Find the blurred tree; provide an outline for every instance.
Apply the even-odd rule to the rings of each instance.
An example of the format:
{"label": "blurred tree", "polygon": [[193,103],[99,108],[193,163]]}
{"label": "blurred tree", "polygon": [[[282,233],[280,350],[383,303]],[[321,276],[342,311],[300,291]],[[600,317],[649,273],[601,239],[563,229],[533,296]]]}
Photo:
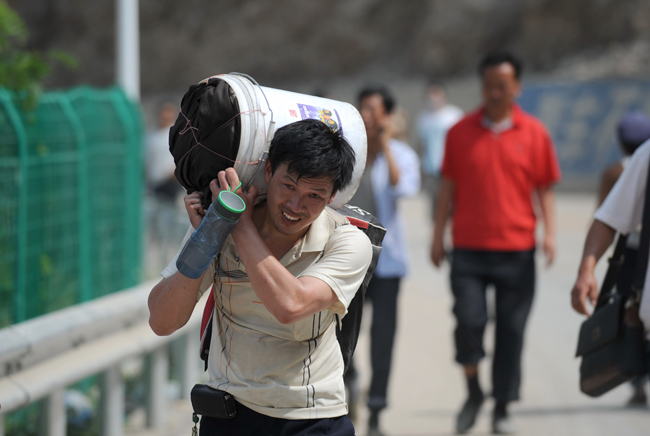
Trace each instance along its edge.
{"label": "blurred tree", "polygon": [[49,51],[45,53],[41,53],[27,49],[27,29],[20,17],[10,8],[4,0],[0,0],[0,86],[16,92],[24,109],[33,109],[37,104],[39,95],[42,90],[42,82],[51,70],[51,62],[57,61],[70,68],[77,67],[77,61],[71,56],[59,51]]}

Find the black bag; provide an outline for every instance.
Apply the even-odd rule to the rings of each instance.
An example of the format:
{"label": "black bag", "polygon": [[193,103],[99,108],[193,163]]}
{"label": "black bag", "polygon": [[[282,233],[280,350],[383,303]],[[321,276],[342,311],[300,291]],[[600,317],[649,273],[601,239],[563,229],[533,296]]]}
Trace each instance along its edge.
{"label": "black bag", "polygon": [[347,371],[356,347],[361,326],[362,314],[365,296],[367,288],[374,272],[382,249],[382,242],[386,232],[379,220],[369,213],[357,207],[347,204],[336,211],[349,218],[350,224],[354,225],[367,235],[372,245],[372,260],[361,285],[348,307],[348,312],[341,321],[336,314],[336,334],[341,350],[344,363],[344,375]]}
{"label": "black bag", "polygon": [[224,391],[215,389],[203,384],[196,384],[191,391],[190,397],[194,413],[200,415],[220,419],[232,419],[236,414],[236,405],[234,397],[230,394]]}
{"label": "black bag", "polygon": [[224,81],[215,76],[191,86],[182,99],[180,112],[174,125],[169,130],[169,148],[176,164],[175,177],[186,190],[188,194],[197,191],[202,192],[202,206],[206,211],[212,201],[212,194],[208,184],[217,177],[220,171],[233,166],[239,150],[241,131],[240,109],[234,90]]}
{"label": "black bag", "polygon": [[580,390],[591,397],[597,397],[634,377],[645,375],[648,371],[645,360],[645,329],[639,318],[639,306],[646,274],[650,244],[650,171],[646,188],[640,245],[636,262],[631,290],[619,289],[615,285],[621,265],[625,262],[624,255],[628,235],[620,235],[605,278],[603,282],[596,307],[591,317],[584,321],[581,327],[576,356],[583,356],[580,368]]}

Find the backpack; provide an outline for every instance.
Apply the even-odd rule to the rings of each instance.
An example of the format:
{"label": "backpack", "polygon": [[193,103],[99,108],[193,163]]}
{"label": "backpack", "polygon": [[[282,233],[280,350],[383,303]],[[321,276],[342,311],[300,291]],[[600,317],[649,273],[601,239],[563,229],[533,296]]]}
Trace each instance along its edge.
{"label": "backpack", "polygon": [[[342,319],[336,314],[336,335],[340,346],[344,364],[344,375],[348,368],[357,344],[361,323],[365,295],[369,283],[375,270],[382,247],[381,246],[386,230],[381,224],[378,219],[371,214],[355,206],[347,204],[336,211],[347,218],[348,223],[360,229],[369,239],[372,245],[372,258],[364,279],[349,305],[347,314]],[[213,286],[211,290],[203,312],[200,333],[200,357],[204,362],[204,370],[207,370],[212,331],[215,303]]]}

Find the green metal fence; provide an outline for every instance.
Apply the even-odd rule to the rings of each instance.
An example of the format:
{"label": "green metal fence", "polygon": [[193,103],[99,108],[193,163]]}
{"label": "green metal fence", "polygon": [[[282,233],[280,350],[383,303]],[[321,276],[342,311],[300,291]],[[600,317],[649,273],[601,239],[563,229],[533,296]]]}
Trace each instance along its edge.
{"label": "green metal fence", "polygon": [[142,119],[139,107],[128,99],[119,88],[103,90],[82,87],[65,92],[51,92],[43,95],[37,108],[30,112],[21,111],[12,94],[0,88],[0,327],[18,322],[134,285],[140,280],[142,252],[141,206],[143,195],[142,160]]}

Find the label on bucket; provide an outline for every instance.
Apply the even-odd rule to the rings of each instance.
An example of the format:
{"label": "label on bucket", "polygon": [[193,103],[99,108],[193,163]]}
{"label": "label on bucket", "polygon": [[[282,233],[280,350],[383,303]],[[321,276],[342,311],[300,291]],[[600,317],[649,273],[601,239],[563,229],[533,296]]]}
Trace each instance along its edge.
{"label": "label on bucket", "polygon": [[[266,183],[262,177],[256,177],[264,171],[258,171],[261,165],[249,165],[250,162],[262,162],[263,154],[269,144],[269,123],[272,116],[274,132],[291,123],[306,119],[316,119],[322,121],[331,128],[339,130],[354,149],[356,159],[352,183],[344,190],[338,192],[330,206],[334,209],[339,208],[349,201],[357,188],[365,167],[367,151],[367,143],[365,126],[357,109],[349,103],[287,91],[257,86],[237,76],[223,75],[223,79],[228,81],[235,91],[242,110],[252,110],[251,115],[242,118],[242,129],[247,135],[242,134],[240,147],[235,168],[244,184],[253,183],[262,191],[266,191]],[[249,101],[255,102],[250,108],[243,103]]]}
{"label": "label on bucket", "polygon": [[[336,130],[340,129],[340,130],[343,135],[343,131],[340,117],[338,113],[335,109],[331,110],[310,105],[299,103],[297,104],[301,119],[317,119],[328,125],[331,129]],[[290,116],[297,117],[294,110],[290,110]]]}

